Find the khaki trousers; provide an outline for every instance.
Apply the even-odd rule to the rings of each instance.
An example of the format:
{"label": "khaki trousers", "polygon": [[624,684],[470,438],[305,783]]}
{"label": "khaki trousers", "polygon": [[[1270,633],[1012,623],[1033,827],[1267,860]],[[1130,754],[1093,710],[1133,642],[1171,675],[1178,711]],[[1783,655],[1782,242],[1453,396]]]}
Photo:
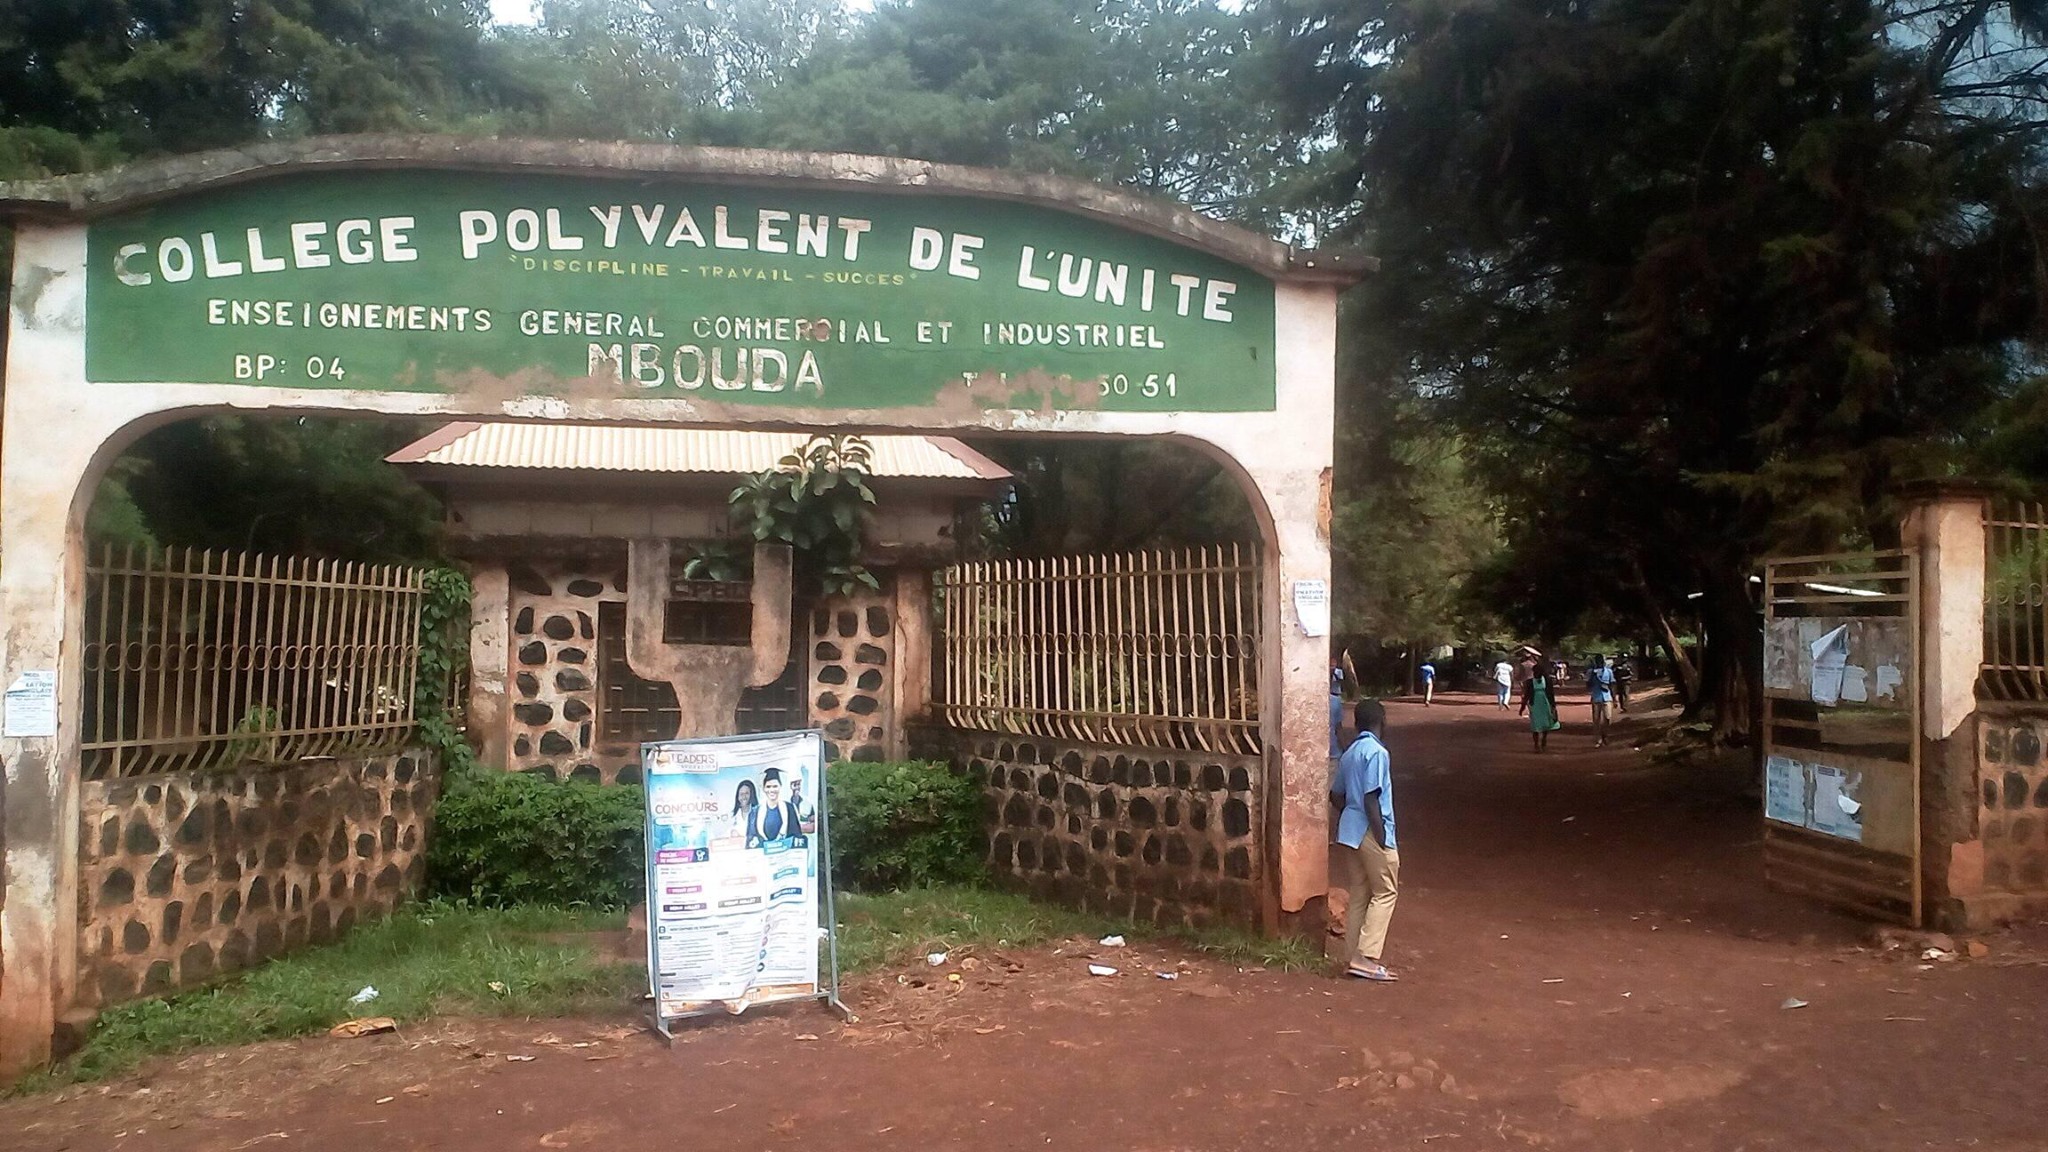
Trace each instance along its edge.
{"label": "khaki trousers", "polygon": [[1398,893],[1399,852],[1381,849],[1368,833],[1357,849],[1333,844],[1333,851],[1345,864],[1347,894],[1346,925],[1347,946],[1351,948],[1350,962],[1378,961],[1381,957]]}

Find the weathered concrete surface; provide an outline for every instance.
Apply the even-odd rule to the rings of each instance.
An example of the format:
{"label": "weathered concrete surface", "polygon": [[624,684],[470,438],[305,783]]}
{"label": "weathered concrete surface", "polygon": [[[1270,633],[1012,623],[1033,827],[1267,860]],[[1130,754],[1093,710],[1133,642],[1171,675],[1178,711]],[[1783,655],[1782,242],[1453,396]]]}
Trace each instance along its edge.
{"label": "weathered concrete surface", "polygon": [[497,560],[474,564],[470,574],[472,588],[469,693],[466,703],[468,731],[478,734],[480,762],[495,765],[507,763],[510,651],[509,622],[510,584],[506,566]]}
{"label": "weathered concrete surface", "polygon": [[[1267,752],[1266,799],[1277,849],[1266,898],[1294,912],[1325,891],[1326,638],[1304,635],[1287,598],[1293,581],[1329,578],[1328,543],[1316,526],[1323,474],[1331,466],[1337,294],[1359,274],[1359,263],[1302,253],[1182,209],[1091,186],[1015,173],[980,173],[917,162],[637,146],[375,137],[303,141],[174,160],[84,178],[0,187],[0,212],[19,221],[0,445],[0,677],[31,669],[58,669],[61,720],[56,737],[0,738],[6,774],[5,904],[0,906],[0,1076],[44,1058],[55,1017],[71,1002],[75,968],[79,655],[83,514],[101,471],[135,435],[173,419],[221,411],[334,412],[367,415],[515,418],[868,432],[977,432],[985,435],[1162,437],[1180,440],[1223,460],[1245,490],[1264,533],[1266,636],[1260,713]],[[987,408],[961,393],[909,408],[767,407],[690,398],[638,399],[592,389],[556,396],[530,394],[542,381],[470,373],[443,394],[168,382],[91,386],[84,375],[85,218],[183,190],[248,181],[294,169],[407,167],[550,170],[607,178],[684,174],[747,183],[947,193],[1044,204],[1204,248],[1276,278],[1276,409],[1272,412],[1183,413]]]}
{"label": "weathered concrete surface", "polygon": [[1333,456],[1334,390],[1322,382],[1335,380],[1337,288],[1283,283],[1277,286],[1277,336],[1280,401],[1273,435],[1218,443],[1242,468],[1269,525],[1266,569],[1268,638],[1262,669],[1264,731],[1270,781],[1276,781],[1278,913],[1298,912],[1327,891],[1328,636],[1307,636],[1292,606],[1291,588],[1298,581],[1330,581],[1329,539],[1317,515]]}
{"label": "weathered concrete surface", "polygon": [[788,661],[792,585],[790,548],[778,545],[756,545],[752,591],[752,645],[746,648],[664,642],[663,631],[670,586],[671,542],[664,538],[630,540],[628,547],[627,659],[635,675],[647,680],[666,681],[675,687],[681,719],[677,734],[682,737],[733,735],[742,689],[770,684],[780,676]]}
{"label": "weathered concrete surface", "polygon": [[1976,685],[1984,655],[1985,494],[1978,490],[1936,487],[1917,492],[1901,524],[1902,543],[1919,552],[1919,694],[1921,750],[1919,819],[1924,915],[1930,922],[1953,928],[1973,927],[1984,919],[1985,857],[1977,800],[1978,740],[1973,718],[1977,708]]}
{"label": "weathered concrete surface", "polygon": [[899,761],[909,756],[908,724],[922,717],[930,702],[932,689],[932,583],[930,570],[908,568],[897,571],[894,581],[894,627],[892,689],[895,722],[887,728],[888,758]]}
{"label": "weathered concrete surface", "polygon": [[1923,739],[1948,740],[1977,707],[1976,686],[1983,659],[1986,494],[1980,489],[1950,487],[1921,492],[1902,522],[1902,537],[1907,546],[1919,548],[1921,559],[1920,604]]}
{"label": "weathered concrete surface", "polygon": [[61,709],[56,736],[0,740],[0,762],[5,769],[4,903],[0,903],[0,1077],[43,1059],[59,1012],[70,1004],[76,971],[79,645],[62,643],[68,630],[75,633],[83,583],[82,523],[88,495],[81,486],[102,446],[128,419],[112,414],[75,383],[83,379],[84,234],[80,229],[18,233],[5,392],[6,418],[0,426],[0,640],[0,675],[11,679],[27,669],[57,669]]}
{"label": "weathered concrete surface", "polygon": [[395,167],[567,174],[587,178],[632,179],[655,175],[733,181],[866,187],[871,190],[963,195],[1042,205],[1188,244],[1276,277],[1349,283],[1377,265],[1361,253],[1303,251],[1164,200],[1050,174],[982,169],[903,158],[643,143],[513,139],[401,134],[371,134],[276,141],[133,164],[99,173],[0,184],[0,216],[52,219],[86,219],[181,194],[244,183],[282,172]]}

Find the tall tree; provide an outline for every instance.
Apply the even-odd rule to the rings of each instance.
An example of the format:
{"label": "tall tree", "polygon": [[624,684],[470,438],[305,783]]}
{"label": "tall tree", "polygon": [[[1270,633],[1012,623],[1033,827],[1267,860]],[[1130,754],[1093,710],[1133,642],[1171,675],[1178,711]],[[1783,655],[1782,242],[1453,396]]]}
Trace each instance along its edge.
{"label": "tall tree", "polygon": [[1817,4],[1791,0],[1273,0],[1264,8],[1296,37],[1303,114],[1330,124],[1354,162],[1336,194],[1358,203],[1354,232],[1378,249],[1387,272],[1367,291],[1368,323],[1386,333],[1381,371],[1409,382],[1470,434],[1523,555],[1561,545],[1513,526],[1564,518],[1595,582],[1643,579],[1655,610],[1674,610],[1696,593],[1707,636],[1704,694],[1726,739],[1747,735],[1760,637],[1746,578],[1766,552],[1880,541],[1892,533],[1891,483],[1948,468],[1977,412],[2013,387],[2018,349],[2040,336],[2043,83],[2040,0]]}
{"label": "tall tree", "polygon": [[425,430],[418,426],[328,417],[256,418],[222,415],[178,422],[148,433],[123,457],[95,501],[93,530],[101,542],[149,543],[382,562],[421,562],[438,554],[440,515],[436,501],[382,458]]}
{"label": "tall tree", "polygon": [[1076,175],[1179,200],[1215,214],[1261,222],[1280,220],[1291,206],[1291,169],[1314,151],[1285,119],[1275,72],[1277,41],[1213,0],[886,0],[862,23],[827,43],[734,123],[735,139],[777,147],[842,150]]}
{"label": "tall tree", "polygon": [[518,129],[554,135],[698,142],[725,134],[715,126],[777,84],[821,43],[840,35],[846,18],[840,0],[544,0],[535,29],[503,31],[500,35],[548,97],[546,105],[512,121]]}
{"label": "tall tree", "polygon": [[[231,146],[271,132],[348,132],[442,125],[484,108],[535,98],[498,60],[483,32],[489,21],[486,0],[16,0],[0,8],[0,157],[12,150],[23,167],[0,177],[77,167],[90,160]],[[66,151],[56,143],[68,137],[103,152]]]}

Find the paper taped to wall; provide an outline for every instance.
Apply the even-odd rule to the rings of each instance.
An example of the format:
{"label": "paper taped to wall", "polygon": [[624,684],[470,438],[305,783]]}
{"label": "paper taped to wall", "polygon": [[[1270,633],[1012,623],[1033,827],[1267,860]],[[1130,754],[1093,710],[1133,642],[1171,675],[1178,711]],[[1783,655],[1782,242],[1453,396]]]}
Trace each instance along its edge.
{"label": "paper taped to wall", "polygon": [[1848,625],[1843,625],[1830,630],[1811,644],[1810,695],[1815,703],[1830,707],[1836,706],[1841,698],[1845,666],[1848,654]]}
{"label": "paper taped to wall", "polygon": [[1292,584],[1293,600],[1299,622],[1304,634],[1311,637],[1320,637],[1329,634],[1331,623],[1331,613],[1327,581],[1318,580],[1298,580]]}
{"label": "paper taped to wall", "polygon": [[47,737],[56,735],[57,721],[56,686],[57,676],[56,670],[29,670],[21,673],[8,687],[4,696],[4,724],[0,729],[8,737]]}

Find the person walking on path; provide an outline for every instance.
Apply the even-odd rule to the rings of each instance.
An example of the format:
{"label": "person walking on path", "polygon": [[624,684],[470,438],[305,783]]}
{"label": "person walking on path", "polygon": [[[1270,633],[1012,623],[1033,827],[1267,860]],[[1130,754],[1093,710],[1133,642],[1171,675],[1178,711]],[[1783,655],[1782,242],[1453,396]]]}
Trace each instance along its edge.
{"label": "person walking on path", "polygon": [[1547,751],[1548,734],[1561,728],[1555,702],[1555,682],[1545,665],[1539,665],[1524,685],[1524,707],[1529,717],[1534,749],[1539,754]]}
{"label": "person walking on path", "polygon": [[1532,649],[1526,649],[1519,666],[1519,677],[1521,700],[1517,715],[1526,715],[1529,701],[1529,684],[1542,666],[1541,654]]}
{"label": "person walking on path", "polygon": [[1349,950],[1346,975],[1376,982],[1392,982],[1398,978],[1385,967],[1381,959],[1398,892],[1399,857],[1397,848],[1389,753],[1380,738],[1385,726],[1385,710],[1377,700],[1362,700],[1353,709],[1357,736],[1339,759],[1328,797],[1338,812],[1333,840],[1347,872],[1346,945]]}
{"label": "person walking on path", "polygon": [[1515,680],[1515,668],[1504,656],[1493,668],[1492,676],[1496,686],[1497,707],[1501,710],[1508,710],[1509,701]]}
{"label": "person walking on path", "polygon": [[1593,726],[1596,736],[1596,747],[1604,747],[1613,718],[1613,694],[1616,681],[1612,656],[1597,658],[1590,663],[1586,674]]}
{"label": "person walking on path", "polygon": [[1421,679],[1423,694],[1423,701],[1426,707],[1432,705],[1436,670],[1432,662],[1426,661],[1420,665],[1419,672]]}
{"label": "person walking on path", "polygon": [[1632,658],[1628,653],[1624,653],[1613,660],[1615,700],[1620,712],[1627,713],[1630,688],[1635,675]]}

